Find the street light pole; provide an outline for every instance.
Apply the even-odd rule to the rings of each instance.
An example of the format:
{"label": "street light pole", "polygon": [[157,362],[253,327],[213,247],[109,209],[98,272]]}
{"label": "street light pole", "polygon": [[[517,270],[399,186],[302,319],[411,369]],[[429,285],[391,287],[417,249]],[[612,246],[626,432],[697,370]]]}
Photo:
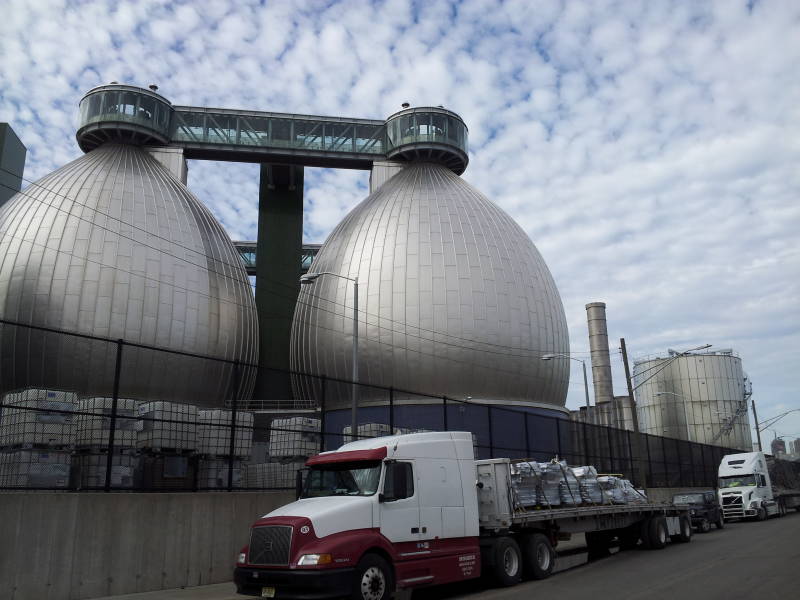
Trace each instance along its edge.
{"label": "street light pole", "polygon": [[351,407],[351,434],[352,440],[357,440],[358,381],[358,281],[357,277],[353,278],[330,272],[307,273],[300,278],[300,284],[307,285],[313,284],[315,280],[324,275],[328,275],[351,281],[354,287],[353,322],[352,365],[352,384]]}
{"label": "street light pole", "polygon": [[[589,392],[586,365],[584,360],[575,358],[561,353],[556,353],[552,354],[546,354],[541,357],[541,360],[551,360],[555,358],[564,358],[580,362],[582,366],[585,394],[585,400],[587,412],[586,419],[591,422],[597,420],[596,410],[591,412],[590,411],[590,407]],[[594,418],[590,420],[590,416],[594,416]]]}

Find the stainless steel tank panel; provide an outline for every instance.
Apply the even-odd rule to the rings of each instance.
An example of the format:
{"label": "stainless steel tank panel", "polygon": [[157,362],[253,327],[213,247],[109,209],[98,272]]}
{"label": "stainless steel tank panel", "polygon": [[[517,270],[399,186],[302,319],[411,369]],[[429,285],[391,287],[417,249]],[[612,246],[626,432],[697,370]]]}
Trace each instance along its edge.
{"label": "stainless steel tank panel", "polygon": [[[359,280],[359,381],[457,398],[476,397],[502,401],[529,401],[560,405],[565,403],[571,361],[541,361],[541,354],[569,352],[568,330],[562,304],[552,276],[534,244],[512,218],[467,183],[439,163],[412,163],[359,204],[331,233],[312,265],[311,273],[332,272]],[[292,325],[291,364],[295,370],[349,379],[352,371],[353,282],[324,274],[311,285],[302,286]],[[327,406],[342,405],[349,403],[349,385],[338,391],[329,386],[326,397]],[[387,391],[361,388],[360,401],[388,400]],[[318,385],[301,379],[295,382],[301,397],[312,397]]]}
{"label": "stainless steel tank panel", "polygon": [[659,358],[634,363],[634,385],[638,385],[650,375],[657,374],[636,389],[638,415],[642,432],[698,442],[731,447],[749,451],[752,447],[749,421],[746,415],[737,419],[731,432],[713,440],[726,420],[730,419],[745,396],[745,381],[740,358],[728,354],[706,353],[669,358]]}
{"label": "stainless steel tank panel", "polygon": [[[0,211],[0,316],[19,322],[199,354],[254,363],[258,355],[257,321],[253,294],[243,266],[230,239],[211,213],[178,181],[142,149],[128,145],[106,144],[48,175],[11,199]],[[0,342],[0,391],[26,387],[67,389],[94,396],[110,396],[115,364],[115,345],[15,328],[3,324]],[[120,396],[141,399],[177,400],[209,405],[221,403],[233,384],[231,366],[126,346],[124,350]],[[249,394],[253,379],[248,374],[239,385],[242,396]]]}

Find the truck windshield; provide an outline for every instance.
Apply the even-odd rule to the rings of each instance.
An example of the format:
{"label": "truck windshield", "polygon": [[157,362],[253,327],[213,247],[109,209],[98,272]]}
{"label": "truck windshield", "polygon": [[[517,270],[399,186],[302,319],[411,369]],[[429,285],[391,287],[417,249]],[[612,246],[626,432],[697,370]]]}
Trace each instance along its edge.
{"label": "truck windshield", "polygon": [[330,496],[370,496],[376,493],[379,482],[382,462],[378,461],[355,463],[334,463],[327,465],[317,465],[311,468],[307,476],[301,498],[323,497]]}
{"label": "truck windshield", "polygon": [[673,499],[674,504],[704,504],[703,494],[697,493],[695,494],[683,494],[675,495]]}
{"label": "truck windshield", "polygon": [[751,474],[743,475],[721,477],[719,479],[719,488],[743,487],[748,486],[755,486],[757,485],[755,476]]}

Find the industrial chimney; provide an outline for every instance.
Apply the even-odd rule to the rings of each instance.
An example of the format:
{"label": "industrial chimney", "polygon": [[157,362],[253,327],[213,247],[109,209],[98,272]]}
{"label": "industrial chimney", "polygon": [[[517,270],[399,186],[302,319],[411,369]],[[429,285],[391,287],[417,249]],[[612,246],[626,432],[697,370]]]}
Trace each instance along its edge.
{"label": "industrial chimney", "polygon": [[602,302],[594,302],[586,305],[594,391],[595,402],[598,412],[602,410],[600,406],[611,407],[612,426],[618,426],[618,419],[616,407],[613,401],[613,391],[606,318],[606,304]]}

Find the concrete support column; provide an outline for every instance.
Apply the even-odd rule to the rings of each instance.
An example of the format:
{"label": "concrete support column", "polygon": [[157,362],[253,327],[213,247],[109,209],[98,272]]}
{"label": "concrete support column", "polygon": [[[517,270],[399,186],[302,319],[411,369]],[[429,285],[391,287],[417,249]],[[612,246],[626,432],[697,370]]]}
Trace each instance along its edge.
{"label": "concrete support column", "polygon": [[0,206],[21,190],[22,180],[27,150],[8,123],[0,123]]}
{"label": "concrete support column", "polygon": [[256,302],[260,329],[259,362],[260,367],[254,394],[254,399],[292,399],[291,378],[284,372],[289,370],[289,351],[292,321],[299,288],[302,246],[304,169],[300,166],[261,164],[258,233],[256,256]]}

